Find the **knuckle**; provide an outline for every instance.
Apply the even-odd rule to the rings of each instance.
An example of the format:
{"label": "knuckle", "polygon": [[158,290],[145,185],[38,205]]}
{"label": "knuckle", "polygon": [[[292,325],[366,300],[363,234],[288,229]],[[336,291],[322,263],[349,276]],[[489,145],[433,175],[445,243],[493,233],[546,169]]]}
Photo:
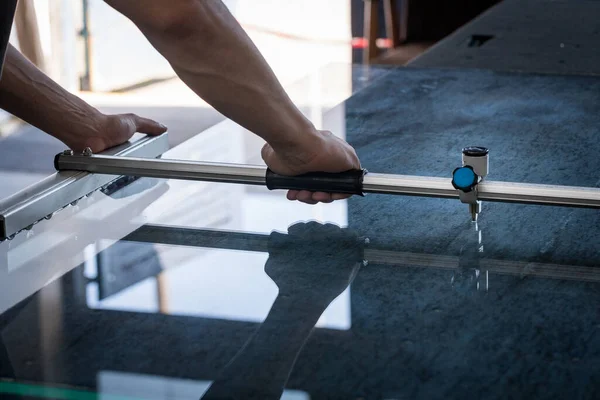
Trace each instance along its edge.
{"label": "knuckle", "polygon": [[271,149],[270,145],[266,144],[262,147],[261,152],[262,159],[266,161],[269,157],[270,158],[272,152]]}

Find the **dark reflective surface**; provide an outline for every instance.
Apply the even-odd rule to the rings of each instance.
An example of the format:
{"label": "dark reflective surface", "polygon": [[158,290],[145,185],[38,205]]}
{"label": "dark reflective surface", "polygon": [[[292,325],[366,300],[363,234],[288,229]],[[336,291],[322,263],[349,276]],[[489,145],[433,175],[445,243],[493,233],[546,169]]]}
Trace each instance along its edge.
{"label": "dark reflective surface", "polygon": [[317,322],[332,301],[340,295],[353,280],[362,264],[362,244],[358,237],[333,225],[320,225],[315,223],[293,225],[289,230],[289,235],[274,233],[269,239],[269,257],[264,270],[278,287],[278,295],[266,318],[217,378],[202,399],[236,398],[279,399],[291,372],[296,359]]}
{"label": "dark reflective surface", "polygon": [[[144,206],[146,221],[133,226],[125,241],[98,245],[106,250],[67,273],[0,317],[1,338],[0,359],[5,393],[18,382],[125,396],[147,399],[244,398],[334,399],[529,398],[596,398],[600,387],[600,212],[595,210],[485,203],[477,226],[471,223],[467,207],[457,201],[373,195],[313,208],[283,202],[281,194],[246,188],[226,194],[219,185],[169,182],[169,191],[154,203],[161,213]],[[472,145],[490,147],[490,180],[573,185],[598,186],[599,158],[590,155],[600,154],[595,128],[600,126],[600,82],[597,78],[524,76],[472,71],[402,70],[391,72],[325,115],[334,126],[344,116],[346,137],[357,149],[365,167],[374,172],[448,177],[460,161],[461,148]],[[294,222],[308,219],[329,220],[347,228]],[[270,233],[275,228],[287,234]]]}

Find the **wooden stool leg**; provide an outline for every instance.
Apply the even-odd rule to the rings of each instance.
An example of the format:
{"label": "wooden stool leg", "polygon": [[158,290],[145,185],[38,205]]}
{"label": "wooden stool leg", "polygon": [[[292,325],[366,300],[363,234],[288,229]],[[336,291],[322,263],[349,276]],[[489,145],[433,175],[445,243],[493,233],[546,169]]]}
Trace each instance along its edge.
{"label": "wooden stool leg", "polygon": [[400,22],[399,31],[400,31],[399,36],[400,43],[405,43],[408,39],[408,31],[409,9],[410,0],[401,0]]}
{"label": "wooden stool leg", "polygon": [[386,29],[387,37],[391,42],[392,48],[397,48],[400,44],[400,31],[398,14],[398,10],[397,6],[398,4],[397,0],[384,0],[384,9],[386,24]]}
{"label": "wooden stool leg", "polygon": [[376,40],[377,42],[378,26],[378,15],[377,13],[379,0],[364,0],[364,36],[367,41],[367,46],[364,51],[363,56],[363,64],[370,64],[372,60],[377,57],[378,50]]}

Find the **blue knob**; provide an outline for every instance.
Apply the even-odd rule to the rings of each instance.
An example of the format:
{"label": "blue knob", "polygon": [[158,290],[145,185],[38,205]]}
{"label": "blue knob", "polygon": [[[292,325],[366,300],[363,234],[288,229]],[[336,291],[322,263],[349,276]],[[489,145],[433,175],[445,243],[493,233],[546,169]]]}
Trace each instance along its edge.
{"label": "blue knob", "polygon": [[456,189],[461,190],[465,192],[469,192],[475,187],[478,182],[479,178],[471,166],[465,166],[457,168],[453,171],[452,184]]}

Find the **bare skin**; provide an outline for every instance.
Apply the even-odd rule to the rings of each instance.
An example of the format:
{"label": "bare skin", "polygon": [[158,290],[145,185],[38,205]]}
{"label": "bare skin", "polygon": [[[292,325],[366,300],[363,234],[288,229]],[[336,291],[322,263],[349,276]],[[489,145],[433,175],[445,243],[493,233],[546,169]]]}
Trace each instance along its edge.
{"label": "bare skin", "polygon": [[136,132],[152,135],[160,135],[168,129],[157,122],[133,114],[105,115],[78,97],[68,92],[38,69],[17,50],[12,46],[8,47],[0,85],[0,107],[60,140],[73,150],[82,150],[89,146],[95,153],[125,142]]}
{"label": "bare skin", "polygon": [[[353,148],[329,132],[317,130],[292,102],[260,53],[241,27],[220,0],[180,0],[166,3],[162,0],[144,0],[144,7],[136,0],[104,0],[110,5],[133,21],[150,42],[170,63],[177,74],[192,90],[224,115],[267,141],[262,153],[263,159],[273,171],[286,175],[296,175],[313,171],[340,172],[361,167]],[[153,135],[162,133],[167,129],[156,122],[133,115],[105,115],[75,96],[67,92],[25,60],[16,50],[10,49],[0,85],[0,106],[61,140],[74,149],[90,146],[96,152],[128,140],[136,131]],[[289,191],[288,199],[313,204],[346,198],[346,195],[304,191]]]}

